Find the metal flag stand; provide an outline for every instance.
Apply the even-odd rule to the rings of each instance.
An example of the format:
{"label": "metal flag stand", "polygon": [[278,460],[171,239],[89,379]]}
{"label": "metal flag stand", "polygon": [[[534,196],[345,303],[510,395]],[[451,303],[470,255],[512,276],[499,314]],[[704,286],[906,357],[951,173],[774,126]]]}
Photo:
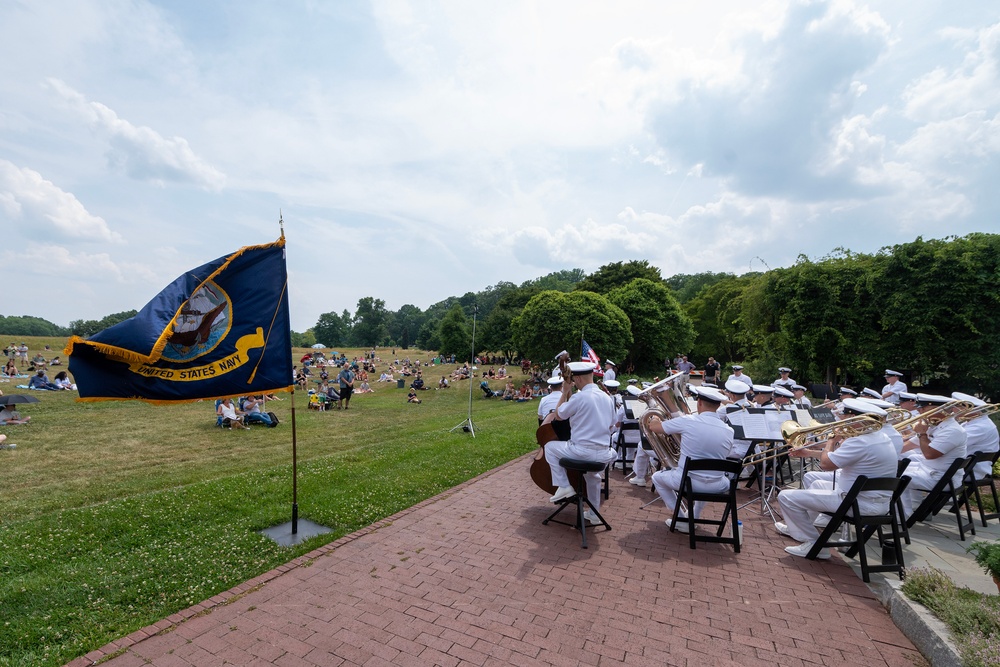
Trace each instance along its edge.
{"label": "metal flag stand", "polygon": [[[448,431],[453,432],[459,429],[472,434],[475,439],[475,431],[472,416],[472,404],[474,379],[474,374],[470,370],[469,385],[468,412],[465,420]],[[478,311],[478,305],[473,305],[473,322],[472,345],[471,355],[470,359],[473,363],[472,370],[475,370],[475,348],[476,326]]]}
{"label": "metal flag stand", "polygon": [[[260,531],[260,533],[270,538],[281,546],[294,546],[318,535],[333,532],[330,528],[304,519],[300,521],[298,515],[297,490],[297,448],[296,425],[295,392],[293,383],[290,398],[292,437],[292,498],[291,521],[280,524]],[[279,225],[281,229],[281,237],[284,238],[283,219],[279,210]]]}

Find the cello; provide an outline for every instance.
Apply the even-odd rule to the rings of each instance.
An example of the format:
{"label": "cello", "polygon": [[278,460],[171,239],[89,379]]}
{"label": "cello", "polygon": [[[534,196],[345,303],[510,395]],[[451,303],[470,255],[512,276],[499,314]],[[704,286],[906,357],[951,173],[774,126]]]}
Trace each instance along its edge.
{"label": "cello", "polygon": [[[564,430],[555,426],[551,421],[540,425],[536,431],[536,438],[539,448],[530,466],[529,471],[532,480],[540,488],[550,494],[554,494],[557,488],[552,482],[551,469],[545,458],[545,445],[549,442],[568,439],[568,427],[564,433],[559,432]],[[558,362],[562,376],[567,379],[571,377],[567,364],[569,357],[567,352],[563,351],[556,358]],[[580,473],[575,471],[569,471],[570,482],[573,486],[577,485]]]}

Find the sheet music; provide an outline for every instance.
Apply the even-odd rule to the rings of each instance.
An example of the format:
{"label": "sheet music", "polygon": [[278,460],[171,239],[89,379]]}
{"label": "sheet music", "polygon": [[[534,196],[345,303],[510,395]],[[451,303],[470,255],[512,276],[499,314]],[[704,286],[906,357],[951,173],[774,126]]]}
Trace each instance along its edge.
{"label": "sheet music", "polygon": [[794,418],[797,423],[803,426],[808,426],[812,420],[812,416],[808,409],[794,409]]}
{"label": "sheet music", "polygon": [[750,408],[727,413],[726,418],[732,426],[739,426],[743,432],[743,439],[750,440],[759,440],[778,441],[783,440],[780,431],[780,424],[787,419],[788,414],[779,411]]}

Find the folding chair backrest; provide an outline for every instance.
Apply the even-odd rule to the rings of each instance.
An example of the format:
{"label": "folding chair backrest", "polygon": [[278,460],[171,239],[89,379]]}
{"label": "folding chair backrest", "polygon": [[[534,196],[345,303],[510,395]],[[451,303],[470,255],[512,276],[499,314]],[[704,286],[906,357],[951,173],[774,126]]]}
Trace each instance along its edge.
{"label": "folding chair backrest", "polygon": [[742,469],[742,462],[729,459],[700,459],[688,458],[685,462],[684,473],[700,471],[710,471],[721,472],[738,476]]}

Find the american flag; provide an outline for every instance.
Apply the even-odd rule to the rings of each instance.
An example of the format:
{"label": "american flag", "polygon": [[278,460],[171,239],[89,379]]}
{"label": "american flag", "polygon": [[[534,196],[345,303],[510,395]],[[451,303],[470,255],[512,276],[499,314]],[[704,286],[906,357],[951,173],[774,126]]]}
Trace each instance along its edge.
{"label": "american flag", "polygon": [[603,376],[603,371],[601,368],[600,360],[597,354],[585,340],[582,340],[582,349],[581,360],[590,362],[595,365],[595,375]]}

